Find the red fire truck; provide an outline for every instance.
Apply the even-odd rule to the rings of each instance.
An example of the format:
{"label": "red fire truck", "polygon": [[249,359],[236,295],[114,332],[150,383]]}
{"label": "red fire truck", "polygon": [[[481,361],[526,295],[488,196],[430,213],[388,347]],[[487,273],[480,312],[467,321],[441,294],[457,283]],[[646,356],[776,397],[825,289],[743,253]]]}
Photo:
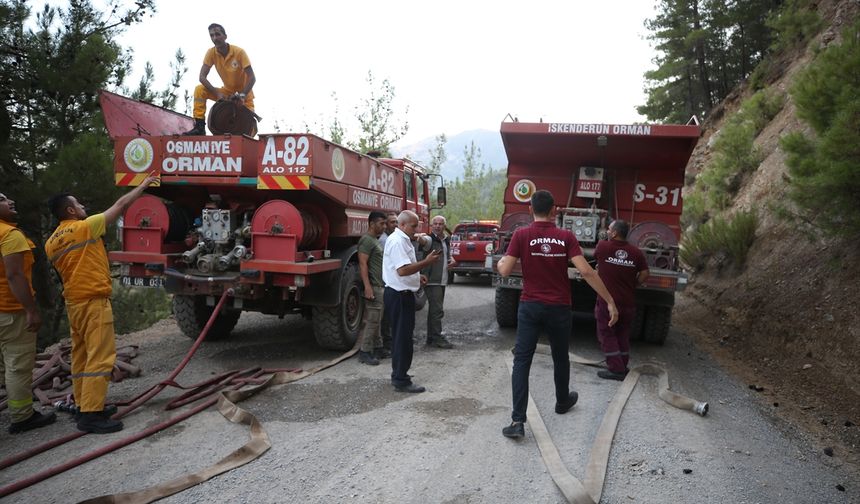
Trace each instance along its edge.
{"label": "red fire truck", "polygon": [[488,275],[491,271],[487,269],[485,264],[487,255],[493,253],[496,236],[499,226],[498,221],[486,220],[467,220],[459,222],[452,232],[451,237],[452,256],[456,261],[455,266],[448,268],[448,283],[453,285],[455,275],[469,275],[473,276]]}
{"label": "red fire truck", "polygon": [[[258,139],[241,135],[181,136],[175,133],[191,129],[192,118],[104,91],[99,98],[107,127],[113,140],[116,185],[137,186],[152,170],[160,175],[160,186],[151,188],[125,211],[121,230],[122,250],[110,253],[110,259],[121,266],[121,282],[128,286],[163,287],[173,295],[173,309],[178,325],[187,336],[196,337],[212,313],[216,298],[227,289],[234,289],[229,306],[219,314],[209,338],[227,337],[237,322],[242,311],[254,311],[281,316],[296,313],[312,318],[316,342],[329,349],[349,349],[357,338],[364,307],[358,268],[356,247],[359,237],[367,231],[367,217],[371,210],[390,211],[412,210],[419,215],[419,229],[427,233],[430,209],[429,184],[421,167],[407,159],[383,159],[366,156],[309,133],[261,134]],[[444,206],[445,187],[438,189],[437,201]]]}
{"label": "red fire truck", "polygon": [[[501,126],[501,135],[509,162],[507,172],[508,183],[504,196],[505,207],[499,232],[499,250],[491,259],[493,267],[501,257],[514,230],[531,222],[528,205],[535,190],[548,190],[555,196],[557,224],[575,233],[587,260],[592,261],[598,239],[604,238],[609,222],[618,218],[628,221],[632,227],[627,240],[644,250],[650,267],[650,276],[646,284],[637,290],[638,312],[631,337],[662,344],[668,334],[675,294],[686,286],[687,278],[679,266],[678,247],[681,234],[682,190],[686,165],[700,135],[698,125],[640,125],[504,122]],[[494,273],[496,319],[499,326],[515,327],[522,278],[518,263],[513,274],[506,278]],[[567,270],[573,288],[573,311],[592,312],[597,295],[579,276],[575,267]]]}

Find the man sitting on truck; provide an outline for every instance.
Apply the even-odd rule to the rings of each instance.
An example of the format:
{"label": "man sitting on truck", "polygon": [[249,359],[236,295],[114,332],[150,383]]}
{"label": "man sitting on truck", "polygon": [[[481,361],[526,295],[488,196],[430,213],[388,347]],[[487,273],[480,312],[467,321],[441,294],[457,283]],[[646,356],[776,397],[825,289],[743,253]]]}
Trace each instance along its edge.
{"label": "man sitting on truck", "polygon": [[[229,99],[242,102],[249,110],[254,111],[254,96],[252,90],[255,84],[256,78],[249,57],[243,49],[237,46],[226,43],[226,32],[222,25],[213,22],[208,28],[210,38],[215,45],[206,52],[199,75],[199,85],[195,87],[194,93],[193,116],[195,123],[194,128],[184,133],[184,135],[206,135],[205,126],[206,100],[222,100]],[[208,75],[213,65],[224,85],[218,89],[208,81]]]}
{"label": "man sitting on truck", "polygon": [[649,272],[647,260],[639,248],[627,242],[629,224],[622,220],[615,220],[609,225],[608,232],[609,240],[600,240],[595,250],[598,274],[615,301],[618,311],[618,322],[610,327],[607,323],[609,316],[607,304],[603,299],[598,299],[595,308],[595,313],[598,339],[605,357],[608,370],[600,370],[596,374],[603,379],[623,380],[628,372],[630,331],[636,314],[635,292],[637,284],[641,284],[647,279]]}
{"label": "man sitting on truck", "polygon": [[612,297],[597,274],[588,263],[573,233],[557,227],[554,222],[554,200],[550,191],[540,190],[532,195],[530,208],[534,221],[530,226],[518,228],[514,233],[504,256],[497,264],[499,274],[504,277],[511,275],[518,258],[522,266],[523,287],[518,310],[518,322],[512,374],[512,423],[501,431],[508,438],[520,438],[524,436],[524,425],[529,393],[529,373],[537,342],[541,333],[545,333],[549,339],[553,361],[556,402],[555,413],[563,415],[577,403],[578,393],[569,391],[569,338],[571,330],[571,287],[567,272],[570,261],[578,269],[584,279],[607,304],[610,316],[609,326],[616,324],[618,313]]}

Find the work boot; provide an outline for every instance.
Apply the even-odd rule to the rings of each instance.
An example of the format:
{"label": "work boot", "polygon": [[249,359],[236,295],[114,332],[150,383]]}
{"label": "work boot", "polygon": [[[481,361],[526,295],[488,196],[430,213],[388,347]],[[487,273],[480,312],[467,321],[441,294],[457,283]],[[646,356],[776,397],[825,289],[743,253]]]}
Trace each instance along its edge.
{"label": "work boot", "polygon": [[105,417],[102,412],[85,412],[80,414],[80,418],[77,422],[77,427],[80,431],[99,434],[116,432],[122,430],[123,426],[122,422]]}
{"label": "work boot", "polygon": [[376,359],[371,352],[359,351],[358,354],[358,359],[360,363],[375,366],[379,365],[379,360]]}
{"label": "work boot", "polygon": [[622,381],[626,378],[627,372],[622,373],[618,373],[607,370],[601,370],[596,373],[600,378],[613,380]]}
{"label": "work boot", "polygon": [[394,385],[396,392],[415,393],[421,393],[425,392],[426,388],[425,387],[416,385],[412,383],[402,385]]}
{"label": "work boot", "polygon": [[15,434],[42,427],[53,423],[56,419],[55,413],[51,412],[47,414],[44,414],[34,410],[33,414],[27,419],[23,421],[11,423],[8,429],[9,434]]}
{"label": "work boot", "polygon": [[[117,406],[113,404],[105,405],[101,412],[94,412],[92,413],[100,414],[106,418],[109,418],[116,414],[118,410]],[[74,412],[73,416],[76,423],[81,417],[81,413],[78,406],[72,406]]]}
{"label": "work boot", "polygon": [[190,130],[189,130],[182,134],[186,136],[197,135],[206,135],[205,126],[205,119],[195,119],[194,127]]}
{"label": "work boot", "polygon": [[502,432],[505,437],[512,438],[520,438],[524,437],[524,426],[523,422],[513,422],[508,426],[503,428]]}
{"label": "work boot", "polygon": [[555,406],[555,412],[558,414],[564,414],[568,411],[575,405],[578,400],[578,392],[570,392],[567,401],[563,402],[557,402]]}
{"label": "work boot", "polygon": [[443,336],[439,336],[438,338],[428,339],[427,345],[443,349],[451,349],[454,345]]}
{"label": "work boot", "polygon": [[378,347],[373,350],[373,356],[379,360],[386,359],[391,357],[391,352],[389,349],[382,347]]}

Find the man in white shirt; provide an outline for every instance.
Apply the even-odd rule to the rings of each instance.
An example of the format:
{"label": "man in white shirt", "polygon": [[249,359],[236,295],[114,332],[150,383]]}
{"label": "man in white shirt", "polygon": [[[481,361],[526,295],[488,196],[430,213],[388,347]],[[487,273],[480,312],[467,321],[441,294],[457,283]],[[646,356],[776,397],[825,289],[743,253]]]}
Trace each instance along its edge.
{"label": "man in white shirt", "polygon": [[396,390],[400,392],[418,393],[426,391],[425,387],[413,384],[407,372],[411,366],[413,354],[413,334],[415,322],[415,294],[426,280],[420,273],[422,269],[438,260],[442,256],[437,250],[432,251],[421,261],[417,261],[412,243],[418,224],[418,215],[406,209],[397,216],[397,227],[385,242],[383,261],[383,280],[385,284],[384,299],[384,312],[388,313],[392,334],[392,368],[391,381]]}
{"label": "man in white shirt", "polygon": [[[383,315],[380,328],[382,347],[380,354],[385,358],[390,356],[392,348],[391,324],[387,314],[383,311]],[[391,235],[397,227],[397,219],[398,213],[393,211],[386,214],[385,226],[385,230],[378,238],[381,246],[384,252],[386,239]]]}

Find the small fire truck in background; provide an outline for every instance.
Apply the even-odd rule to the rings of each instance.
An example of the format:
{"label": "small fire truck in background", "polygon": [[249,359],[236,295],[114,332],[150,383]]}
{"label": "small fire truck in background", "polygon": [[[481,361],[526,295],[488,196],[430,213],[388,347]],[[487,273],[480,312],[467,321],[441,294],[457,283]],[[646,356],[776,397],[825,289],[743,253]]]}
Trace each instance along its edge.
{"label": "small fire truck in background", "polygon": [[448,283],[453,285],[455,274],[472,276],[489,275],[493,272],[486,268],[486,257],[493,253],[499,227],[498,221],[488,220],[467,220],[459,222],[452,232],[451,237],[452,256],[456,261],[455,266],[448,268]]}
{"label": "small fire truck in background", "polygon": [[[668,335],[676,292],[686,287],[687,279],[679,264],[680,217],[683,203],[682,192],[686,165],[700,135],[697,125],[626,125],[559,123],[522,123],[514,121],[501,123],[501,135],[509,162],[498,250],[488,263],[493,269],[506,250],[509,239],[517,228],[531,223],[528,205],[535,190],[550,190],[556,202],[557,225],[574,232],[587,259],[592,262],[597,240],[605,238],[609,223],[614,219],[624,219],[632,226],[627,240],[645,252],[650,268],[650,276],[645,285],[638,288],[636,295],[638,308],[631,338],[662,344]],[[512,275],[504,277],[494,273],[496,319],[501,327],[511,327],[517,324],[517,310],[522,284],[522,274],[518,262]],[[568,275],[572,284],[574,312],[593,312],[596,295],[574,268],[569,268]]]}
{"label": "small fire truck in background", "polygon": [[[120,186],[138,186],[152,170],[159,174],[160,186],[150,188],[124,212],[121,230],[122,250],[110,253],[110,259],[121,266],[121,281],[126,286],[163,287],[173,295],[173,310],[178,325],[187,336],[196,337],[213,312],[216,299],[227,289],[234,290],[228,306],[218,315],[209,338],[227,337],[245,310],[281,316],[296,313],[312,318],[315,338],[322,347],[341,350],[351,348],[358,335],[364,307],[357,257],[357,241],[367,230],[368,212],[412,210],[419,215],[419,230],[427,232],[430,212],[429,185],[421,167],[407,159],[380,159],[361,154],[309,133],[261,134],[258,139],[242,135],[181,136],[176,133],[191,129],[192,118],[108,92],[101,92],[100,103],[114,147],[115,182]],[[437,201],[444,206],[445,187],[438,189]]]}

